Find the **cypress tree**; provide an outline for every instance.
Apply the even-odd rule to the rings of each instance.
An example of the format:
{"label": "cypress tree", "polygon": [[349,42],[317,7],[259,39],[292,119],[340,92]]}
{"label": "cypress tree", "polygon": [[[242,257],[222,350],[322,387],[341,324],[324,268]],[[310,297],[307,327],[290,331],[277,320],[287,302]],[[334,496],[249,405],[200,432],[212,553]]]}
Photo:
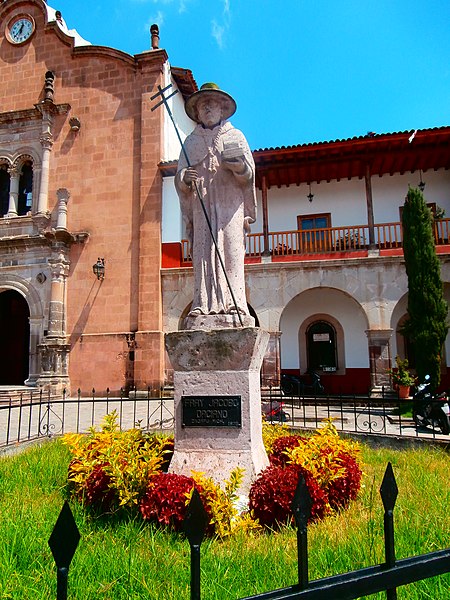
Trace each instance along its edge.
{"label": "cypress tree", "polygon": [[448,329],[447,320],[448,307],[443,294],[443,286],[440,274],[440,263],[436,254],[433,230],[433,217],[431,211],[426,205],[422,192],[418,189],[409,188],[402,214],[404,260],[408,279],[408,316],[402,331],[412,344],[416,361],[416,369],[419,380],[423,381],[426,374],[430,374],[432,386],[436,388],[440,382],[441,351],[446,338]]}

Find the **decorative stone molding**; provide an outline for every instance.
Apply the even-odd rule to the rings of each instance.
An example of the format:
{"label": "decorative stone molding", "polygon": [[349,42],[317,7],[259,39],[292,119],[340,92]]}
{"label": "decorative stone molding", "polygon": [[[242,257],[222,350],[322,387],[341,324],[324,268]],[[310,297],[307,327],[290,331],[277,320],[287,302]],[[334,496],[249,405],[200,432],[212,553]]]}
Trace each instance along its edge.
{"label": "decorative stone molding", "polygon": [[41,371],[37,381],[37,385],[47,391],[49,390],[53,395],[62,395],[63,390],[69,391],[70,380],[68,374],[68,360],[70,349],[70,345],[66,343],[65,339],[61,338],[60,339],[44,340],[38,347],[40,358]]}
{"label": "decorative stone molding", "polygon": [[30,154],[26,153],[21,153],[20,155],[15,158],[12,166],[13,170],[14,168],[19,174],[24,163],[29,161],[30,162],[34,165],[36,161],[34,156]]}
{"label": "decorative stone molding", "polygon": [[44,132],[46,133],[42,133],[39,139],[40,142],[44,150],[51,150],[53,146],[53,135],[49,132]]}

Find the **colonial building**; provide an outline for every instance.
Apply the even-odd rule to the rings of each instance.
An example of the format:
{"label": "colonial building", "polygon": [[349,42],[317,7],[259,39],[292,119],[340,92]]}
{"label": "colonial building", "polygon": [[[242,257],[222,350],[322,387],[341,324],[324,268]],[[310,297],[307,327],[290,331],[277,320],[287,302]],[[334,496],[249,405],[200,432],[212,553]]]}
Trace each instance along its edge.
{"label": "colonial building", "polygon": [[[167,52],[159,47],[158,28],[152,27],[148,49],[134,57],[112,48],[93,46],[66,25],[62,15],[40,0],[7,0],[0,4],[0,221],[0,384],[77,390],[158,387],[171,379],[171,368],[164,353],[164,333],[181,328],[193,294],[192,269],[173,180],[179,149],[173,126],[163,108],[153,111],[157,90],[171,84],[179,93],[169,100],[175,121],[184,137],[195,125],[184,114],[183,100],[198,88],[190,71],[169,65]],[[259,325],[272,334],[263,369],[263,382],[276,383],[281,372],[303,373],[310,367],[319,368],[327,391],[360,392],[389,383],[386,372],[396,354],[405,355],[407,348],[399,330],[407,307],[407,283],[402,254],[401,210],[408,186],[425,185],[425,195],[436,216],[435,231],[447,299],[450,295],[449,239],[446,214],[450,214],[450,127],[384,134],[291,147],[255,150],[259,215],[247,240],[246,279],[248,304]],[[445,386],[450,349],[447,342],[442,367]]]}
{"label": "colonial building", "polygon": [[[259,198],[259,216],[247,240],[246,278],[248,303],[260,326],[271,332],[271,340],[263,369],[265,383],[276,382],[280,372],[303,374],[311,367],[320,370],[327,392],[364,392],[390,383],[387,373],[397,354],[405,356],[409,349],[399,330],[406,313],[408,288],[402,249],[401,211],[409,186],[423,186],[425,199],[435,214],[435,238],[441,263],[446,299],[450,300],[449,221],[445,215],[450,213],[450,127],[385,134],[370,133],[363,137],[283,148],[254,150]],[[171,183],[174,164],[160,165],[165,179],[163,213],[163,264],[162,277],[164,330],[181,328],[192,294],[192,280],[189,264],[189,252]],[[448,386],[447,367],[450,360],[450,342],[448,338],[442,363],[443,386]]]}
{"label": "colonial building", "polygon": [[[61,14],[41,0],[7,0],[0,4],[0,173],[0,385],[26,384],[60,390],[64,387],[83,390],[160,385],[164,367],[160,269],[161,257],[161,178],[157,164],[169,155],[172,134],[162,135],[166,117],[161,110],[152,112],[151,98],[155,91],[173,81],[185,95],[197,89],[189,71],[170,69],[165,51],[158,48],[158,29],[153,27],[148,49],[134,57],[114,49],[90,45],[66,25]],[[173,101],[175,113],[183,113],[182,95]]]}

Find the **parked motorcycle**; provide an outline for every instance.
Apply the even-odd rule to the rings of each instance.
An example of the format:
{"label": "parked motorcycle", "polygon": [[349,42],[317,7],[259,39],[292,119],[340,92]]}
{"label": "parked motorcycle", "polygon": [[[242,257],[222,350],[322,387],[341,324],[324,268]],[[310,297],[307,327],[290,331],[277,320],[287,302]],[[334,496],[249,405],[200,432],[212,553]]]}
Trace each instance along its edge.
{"label": "parked motorcycle", "polygon": [[435,429],[439,428],[445,436],[450,433],[450,407],[448,398],[446,393],[442,393],[438,395],[433,395],[431,388],[431,379],[429,375],[425,375],[425,381],[417,386],[413,399],[413,419],[417,427],[427,427],[429,426]]}
{"label": "parked motorcycle", "polygon": [[267,421],[270,422],[276,421],[285,423],[291,419],[291,415],[284,410],[284,406],[283,402],[273,400],[268,402],[262,401],[262,412]]}
{"label": "parked motorcycle", "polygon": [[319,395],[324,393],[324,388],[319,373],[313,370],[308,370],[307,373],[309,376],[310,382],[305,381],[304,377],[298,377],[294,375],[282,374],[281,377],[281,389],[283,394],[289,396]]}

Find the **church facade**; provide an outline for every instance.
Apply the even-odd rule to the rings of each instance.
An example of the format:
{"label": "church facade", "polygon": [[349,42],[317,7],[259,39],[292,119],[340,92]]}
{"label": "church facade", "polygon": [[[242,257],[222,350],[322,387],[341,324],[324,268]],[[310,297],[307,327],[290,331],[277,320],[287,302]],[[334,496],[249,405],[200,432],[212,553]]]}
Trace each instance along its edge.
{"label": "church facade", "polygon": [[161,247],[161,177],[157,166],[166,151],[162,132],[165,116],[162,110],[152,111],[151,98],[157,88],[177,79],[179,89],[188,95],[197,89],[190,73],[183,70],[170,72],[165,51],[159,49],[157,27],[149,38],[149,49],[134,57],[110,48],[92,46],[67,26],[61,14],[41,0],[9,0],[0,4],[0,187],[1,201],[0,232],[0,316],[3,335],[0,344],[0,385],[24,385],[60,390],[117,390],[135,385],[140,387],[159,386],[163,380],[164,362],[160,275]]}

